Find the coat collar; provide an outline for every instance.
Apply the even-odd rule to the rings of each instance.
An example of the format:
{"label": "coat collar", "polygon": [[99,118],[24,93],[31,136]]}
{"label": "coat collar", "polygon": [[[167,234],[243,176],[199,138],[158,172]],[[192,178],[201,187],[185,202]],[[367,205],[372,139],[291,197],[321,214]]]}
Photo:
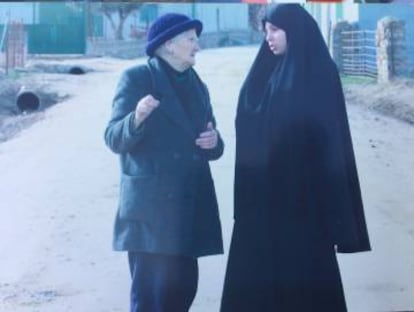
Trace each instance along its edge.
{"label": "coat collar", "polygon": [[[152,82],[153,89],[152,93],[154,97],[158,98],[160,101],[159,109],[163,112],[175,123],[180,127],[189,135],[193,138],[198,137],[199,133],[195,133],[187,116],[168,78],[167,74],[160,63],[160,62],[156,57],[148,59],[148,65],[150,70]],[[199,98],[203,98],[202,94]]]}

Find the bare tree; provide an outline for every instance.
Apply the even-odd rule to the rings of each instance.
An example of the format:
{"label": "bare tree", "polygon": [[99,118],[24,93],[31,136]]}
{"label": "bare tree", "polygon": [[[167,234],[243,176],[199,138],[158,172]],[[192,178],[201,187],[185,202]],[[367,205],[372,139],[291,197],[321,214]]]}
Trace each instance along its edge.
{"label": "bare tree", "polygon": [[[115,34],[115,39],[122,40],[124,39],[123,34],[123,30],[125,21],[129,15],[135,11],[139,10],[144,4],[141,2],[93,2],[93,9],[95,12],[99,12],[103,14],[109,21],[112,28]],[[118,17],[118,21],[116,24],[114,17],[116,14]]]}

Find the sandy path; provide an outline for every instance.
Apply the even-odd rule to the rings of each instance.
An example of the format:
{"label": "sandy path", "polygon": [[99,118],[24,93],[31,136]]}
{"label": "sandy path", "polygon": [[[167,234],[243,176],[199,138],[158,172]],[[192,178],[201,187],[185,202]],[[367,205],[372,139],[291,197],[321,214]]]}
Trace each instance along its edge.
{"label": "sandy path", "polygon": [[[71,311],[86,312],[127,311],[129,282],[125,254],[111,252],[112,225],[118,195],[118,159],[104,146],[103,131],[109,117],[112,95],[121,70],[135,62],[106,59],[88,60],[88,65],[103,70],[83,76],[69,76],[56,82],[56,86],[74,94],[73,98],[48,110],[45,119],[22,132],[17,138],[0,145],[0,276],[0,311],[33,312]],[[412,207],[414,200],[414,128],[351,105],[349,112],[368,223],[374,251],[370,253],[339,256],[349,309],[353,312],[395,311],[414,308],[414,211]],[[226,143],[225,155],[212,165],[220,206],[226,250],[228,246],[232,228],[232,192],[234,145],[234,110],[240,84],[256,49],[233,48],[205,51],[199,55],[197,69],[209,86],[220,129]],[[191,312],[215,312],[218,308],[227,256],[214,256],[201,259],[199,290]]]}

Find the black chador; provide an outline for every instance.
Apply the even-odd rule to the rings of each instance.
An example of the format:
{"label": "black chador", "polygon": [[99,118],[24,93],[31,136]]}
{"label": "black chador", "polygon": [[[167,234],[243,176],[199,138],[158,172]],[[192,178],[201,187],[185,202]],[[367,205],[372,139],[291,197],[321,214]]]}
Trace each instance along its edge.
{"label": "black chador", "polygon": [[285,31],[287,40],[287,51],[279,57],[272,53],[266,41],[262,44],[240,92],[236,120],[236,156],[234,202],[234,216],[235,220],[221,306],[221,312],[296,312],[301,311],[334,312],[347,311],[341,279],[335,252],[357,252],[371,250],[365,220],[358,177],[342,88],[337,69],[331,57],[318,27],[313,18],[299,4],[282,4],[269,8],[262,23],[268,22]]}

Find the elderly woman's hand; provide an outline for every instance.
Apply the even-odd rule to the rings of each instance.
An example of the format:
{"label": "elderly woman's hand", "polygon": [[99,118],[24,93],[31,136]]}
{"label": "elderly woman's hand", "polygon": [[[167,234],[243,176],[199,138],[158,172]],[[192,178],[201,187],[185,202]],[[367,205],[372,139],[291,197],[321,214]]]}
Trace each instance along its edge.
{"label": "elderly woman's hand", "polygon": [[141,99],[137,104],[135,111],[135,113],[134,126],[137,127],[151,114],[154,109],[158,107],[160,102],[155,98],[151,95],[149,94]]}
{"label": "elderly woman's hand", "polygon": [[207,130],[201,133],[200,132],[199,138],[197,138],[195,142],[200,148],[205,149],[212,149],[216,147],[217,145],[218,140],[218,136],[217,132],[213,127],[213,126],[212,122],[208,122],[207,126]]}

